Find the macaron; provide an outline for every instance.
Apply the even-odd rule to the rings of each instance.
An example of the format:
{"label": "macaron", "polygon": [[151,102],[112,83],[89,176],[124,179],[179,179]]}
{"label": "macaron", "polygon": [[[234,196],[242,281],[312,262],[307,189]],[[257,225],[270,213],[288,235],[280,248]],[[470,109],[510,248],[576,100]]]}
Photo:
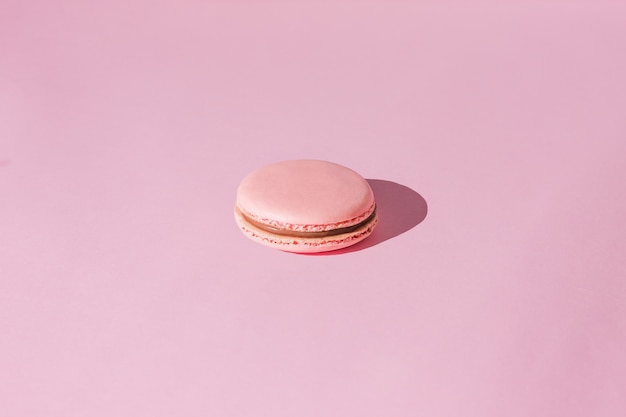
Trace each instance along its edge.
{"label": "macaron", "polygon": [[351,246],[370,236],[377,223],[376,205],[373,192],[367,181],[361,175],[346,167],[332,162],[317,160],[290,160],[275,163],[253,171],[242,180],[237,190],[236,203],[234,212],[236,221],[243,234],[254,241],[267,246],[289,252],[308,253],[331,251]]}

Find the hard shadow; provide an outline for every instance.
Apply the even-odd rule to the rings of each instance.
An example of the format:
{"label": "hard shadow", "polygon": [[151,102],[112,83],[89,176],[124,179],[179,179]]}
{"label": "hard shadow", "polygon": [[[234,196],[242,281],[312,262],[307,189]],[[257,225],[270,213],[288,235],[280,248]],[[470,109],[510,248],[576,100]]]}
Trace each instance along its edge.
{"label": "hard shadow", "polygon": [[376,179],[366,179],[374,193],[377,206],[378,218],[378,224],[373,232],[369,237],[354,245],[340,250],[319,253],[313,255],[335,255],[358,251],[374,246],[408,231],[423,221],[427,217],[428,207],[426,201],[420,194],[408,187],[391,181]]}

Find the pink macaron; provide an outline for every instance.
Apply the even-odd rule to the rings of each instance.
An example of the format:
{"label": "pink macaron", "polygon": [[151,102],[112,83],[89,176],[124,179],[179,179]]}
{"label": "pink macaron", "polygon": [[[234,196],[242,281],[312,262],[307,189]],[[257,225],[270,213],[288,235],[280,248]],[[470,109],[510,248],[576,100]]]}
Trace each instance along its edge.
{"label": "pink macaron", "polygon": [[242,232],[251,239],[264,245],[290,252],[305,253],[323,252],[344,248],[363,240],[371,234],[377,223],[376,206],[373,193],[367,181],[353,170],[331,162],[316,160],[292,160],[275,163],[261,168],[251,173],[242,180],[238,188],[235,210],[235,218]]}

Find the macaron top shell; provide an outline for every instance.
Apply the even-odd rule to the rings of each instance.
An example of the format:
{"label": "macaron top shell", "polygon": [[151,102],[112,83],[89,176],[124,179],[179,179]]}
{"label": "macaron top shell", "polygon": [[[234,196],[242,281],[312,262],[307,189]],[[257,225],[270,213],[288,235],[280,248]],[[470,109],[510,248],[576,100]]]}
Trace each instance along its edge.
{"label": "macaron top shell", "polygon": [[237,208],[246,216],[262,224],[281,229],[306,232],[331,230],[358,224],[371,215],[375,208],[373,192],[365,179],[353,170],[331,162],[315,160],[291,160],[268,165],[253,172],[243,179],[237,191]]}

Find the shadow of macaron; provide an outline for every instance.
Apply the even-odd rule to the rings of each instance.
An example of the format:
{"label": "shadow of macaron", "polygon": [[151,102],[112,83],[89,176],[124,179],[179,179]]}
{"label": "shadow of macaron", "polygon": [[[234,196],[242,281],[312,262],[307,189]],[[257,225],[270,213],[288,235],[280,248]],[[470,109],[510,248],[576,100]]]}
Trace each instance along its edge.
{"label": "shadow of macaron", "polygon": [[428,210],[427,202],[420,194],[408,187],[391,181],[376,179],[367,179],[375,197],[378,215],[378,224],[370,236],[352,246],[334,251],[312,254],[308,256],[321,256],[336,255],[363,250],[379,244],[407,232],[419,224],[426,218]]}

